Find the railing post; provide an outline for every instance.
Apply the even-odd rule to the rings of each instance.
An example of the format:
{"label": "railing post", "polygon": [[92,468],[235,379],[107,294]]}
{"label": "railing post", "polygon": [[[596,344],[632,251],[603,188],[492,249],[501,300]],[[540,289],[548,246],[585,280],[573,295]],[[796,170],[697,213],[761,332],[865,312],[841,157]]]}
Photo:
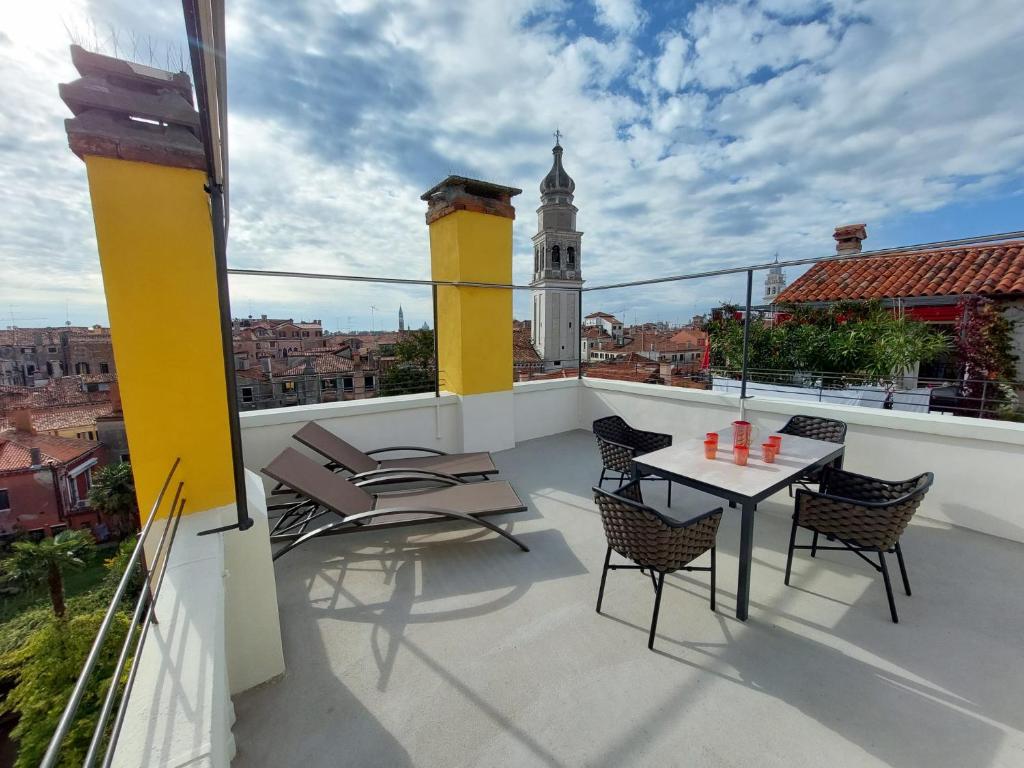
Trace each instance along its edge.
{"label": "railing post", "polygon": [[578,307],[577,330],[578,340],[577,347],[578,359],[579,363],[578,368],[578,379],[583,379],[583,349],[582,351],[583,339],[582,320],[583,320],[582,297],[582,287],[578,291],[578,299],[577,303]]}
{"label": "railing post", "polygon": [[440,397],[440,376],[438,334],[438,289],[436,284],[431,286],[432,296],[433,347],[433,357],[435,381],[435,385],[434,390],[436,399]]}
{"label": "railing post", "polygon": [[740,419],[743,419],[745,415],[745,405],[747,381],[749,332],[752,295],[753,270],[747,270],[746,295],[743,334],[741,378],[740,409]]}

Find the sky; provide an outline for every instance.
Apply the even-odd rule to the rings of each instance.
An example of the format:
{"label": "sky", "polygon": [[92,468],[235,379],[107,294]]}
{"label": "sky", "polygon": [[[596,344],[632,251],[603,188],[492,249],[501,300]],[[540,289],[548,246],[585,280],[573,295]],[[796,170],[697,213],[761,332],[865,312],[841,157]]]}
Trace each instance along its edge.
{"label": "sky", "polygon": [[[836,225],[866,222],[870,249],[1022,229],[1024,196],[1024,18],[1018,0],[786,0],[671,2],[504,0],[500,2],[268,0],[227,0],[231,216],[228,262],[233,267],[428,278],[428,238],[419,195],[451,172],[521,188],[514,231],[515,280],[529,282],[539,182],[550,166],[554,129],[563,132],[564,165],[575,180],[583,276],[590,285],[786,259],[828,255]],[[1,4],[0,17],[0,327],[104,323],[106,318],[84,165],[68,151],[57,84],[76,78],[67,49],[69,42],[167,69],[187,64],[184,25],[177,0],[52,0]],[[322,320],[329,329],[395,328],[399,304],[410,326],[431,320],[428,290],[233,276],[232,312]],[[584,294],[584,310],[617,312],[624,320],[680,322],[744,293],[742,276]],[[518,293],[515,314],[528,317],[528,295]]]}

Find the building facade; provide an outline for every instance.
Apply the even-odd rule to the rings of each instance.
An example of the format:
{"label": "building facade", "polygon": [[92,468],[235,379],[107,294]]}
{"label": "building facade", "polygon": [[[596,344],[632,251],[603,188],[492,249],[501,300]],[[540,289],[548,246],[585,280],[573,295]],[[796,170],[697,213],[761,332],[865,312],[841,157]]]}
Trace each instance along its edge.
{"label": "building facade", "polygon": [[563,151],[556,131],[556,143],[552,150],[554,157],[552,167],[540,184],[541,204],[538,210],[538,230],[532,239],[534,250],[534,276],[530,284],[534,289],[532,293],[531,341],[546,370],[578,366],[580,354],[580,290],[583,284],[581,264],[581,233],[576,228],[577,209],[573,204],[575,183],[562,166]]}

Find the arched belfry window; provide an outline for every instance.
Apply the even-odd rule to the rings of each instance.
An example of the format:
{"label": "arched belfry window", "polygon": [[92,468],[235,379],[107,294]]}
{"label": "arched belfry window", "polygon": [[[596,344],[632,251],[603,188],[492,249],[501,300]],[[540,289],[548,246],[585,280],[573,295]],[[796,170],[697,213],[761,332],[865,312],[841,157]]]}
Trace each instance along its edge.
{"label": "arched belfry window", "polygon": [[551,250],[552,264],[557,268],[560,264],[560,248],[558,245],[554,245]]}
{"label": "arched belfry window", "polygon": [[541,267],[540,266],[541,261],[540,248],[539,246],[535,246],[535,271],[539,271]]}
{"label": "arched belfry window", "polygon": [[575,248],[570,245],[567,249],[567,257],[568,265],[572,268],[575,264]]}

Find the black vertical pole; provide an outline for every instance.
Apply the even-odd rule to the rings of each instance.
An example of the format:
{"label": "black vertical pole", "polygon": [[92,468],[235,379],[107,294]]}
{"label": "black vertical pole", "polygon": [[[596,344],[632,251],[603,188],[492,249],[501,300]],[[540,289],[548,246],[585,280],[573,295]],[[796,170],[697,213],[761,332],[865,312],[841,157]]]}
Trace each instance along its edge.
{"label": "black vertical pole", "polygon": [[751,313],[753,270],[747,270],[746,297],[743,332],[741,383],[740,414],[741,420],[744,416],[744,405],[746,397],[748,358],[749,330]]}
{"label": "black vertical pole", "polygon": [[582,307],[582,287],[577,292],[578,309],[577,316],[577,337],[578,373],[578,379],[583,379],[583,359],[582,346],[583,342],[582,327],[583,312]]}
{"label": "black vertical pole", "polygon": [[440,374],[438,352],[438,289],[437,285],[432,285],[433,325],[433,351],[435,383],[435,397],[439,397],[440,393],[440,382],[439,380]]}

